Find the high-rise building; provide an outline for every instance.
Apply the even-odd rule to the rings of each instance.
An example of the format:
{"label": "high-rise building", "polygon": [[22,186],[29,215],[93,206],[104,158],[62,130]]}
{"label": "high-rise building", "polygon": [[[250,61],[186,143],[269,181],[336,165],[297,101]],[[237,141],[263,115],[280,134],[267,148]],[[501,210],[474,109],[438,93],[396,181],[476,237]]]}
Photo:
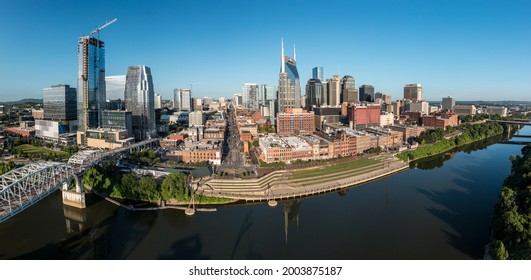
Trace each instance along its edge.
{"label": "high-rise building", "polygon": [[160,94],[156,94],[155,97],[155,109],[158,109],[162,108],[162,96]]}
{"label": "high-rise building", "polygon": [[268,104],[267,100],[268,101],[276,101],[277,99],[277,94],[276,87],[274,86],[270,86],[266,84],[262,84],[261,87],[262,97],[264,100],[264,104]]}
{"label": "high-rise building", "polygon": [[332,79],[328,79],[327,82],[328,90],[329,104],[327,105],[334,106],[340,105],[341,99],[341,88],[339,75],[333,75]]}
{"label": "high-rise building", "polygon": [[409,99],[413,101],[418,101],[422,100],[422,85],[420,84],[406,84],[404,87],[404,99]]}
{"label": "high-rise building", "polygon": [[77,107],[76,103],[77,97],[76,89],[72,88],[68,85],[61,85],[54,85],[48,88],[43,88],[43,98],[44,118],[48,120],[56,120],[60,121],[71,120],[77,120]]}
{"label": "high-rise building", "polygon": [[370,102],[374,101],[374,87],[371,85],[362,85],[359,89],[359,100],[360,102],[365,101]]}
{"label": "high-rise building", "polygon": [[235,106],[239,106],[239,105],[243,106],[243,99],[242,94],[238,93],[237,93],[233,95],[233,102]]}
{"label": "high-rise building", "polygon": [[445,110],[449,110],[449,111],[453,110],[454,107],[456,103],[456,101],[455,97],[449,96],[447,97],[443,97],[442,100],[442,109]]}
{"label": "high-rise building", "polygon": [[259,89],[257,84],[253,83],[245,83],[242,87],[243,103],[243,105],[245,109],[258,110],[259,108]]}
{"label": "high-rise building", "polygon": [[312,79],[319,79],[321,81],[325,80],[324,79],[324,72],[323,67],[314,67],[312,70]]}
{"label": "high-rise building", "polygon": [[175,89],[174,92],[174,108],[179,111],[191,111],[192,108],[191,91],[190,89]]}
{"label": "high-rise building", "polygon": [[106,98],[111,100],[115,99],[119,99],[124,100],[124,93],[125,89],[126,75],[117,75],[113,76],[106,76],[105,78],[106,90]]}
{"label": "high-rise building", "polygon": [[311,79],[307,82],[306,89],[306,110],[311,111],[312,111],[312,107],[319,107],[323,105],[324,104],[323,95],[322,85],[320,80],[318,79]]}
{"label": "high-rise building", "polygon": [[300,81],[298,72],[297,67],[295,49],[294,50],[294,57],[292,58],[284,55],[283,41],[282,40],[281,61],[281,70],[279,75],[278,98],[278,113],[284,113],[289,108],[300,108],[301,104],[301,96]]}
{"label": "high-rise building", "polygon": [[341,80],[341,103],[345,102],[350,103],[358,103],[359,101],[358,95],[358,91],[355,84],[355,80],[353,76],[345,75]]}
{"label": "high-rise building", "polygon": [[122,130],[126,130],[128,135],[127,137],[133,137],[132,115],[131,111],[119,110],[104,110],[102,114],[102,128],[117,129]]}
{"label": "high-rise building", "polygon": [[154,98],[154,89],[150,67],[143,66],[129,66],[126,79],[125,94],[125,109],[132,112],[133,128],[133,132],[135,140],[143,140],[156,135],[155,117]]}
{"label": "high-rise building", "polygon": [[[98,128],[101,124],[101,114],[105,107],[106,97],[105,70],[105,53],[104,42],[90,36],[85,36],[79,38],[78,47],[78,73],[77,77],[78,89],[77,101],[78,131],[85,131],[89,128]],[[82,138],[81,143],[85,142]]]}

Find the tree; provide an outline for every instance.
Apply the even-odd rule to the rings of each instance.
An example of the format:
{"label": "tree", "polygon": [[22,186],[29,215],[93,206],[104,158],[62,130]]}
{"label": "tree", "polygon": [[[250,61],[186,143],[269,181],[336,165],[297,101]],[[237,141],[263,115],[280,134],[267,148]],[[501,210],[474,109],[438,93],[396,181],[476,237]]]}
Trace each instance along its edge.
{"label": "tree", "polygon": [[259,141],[258,140],[254,140],[252,143],[253,147],[259,147]]}
{"label": "tree", "polygon": [[166,201],[171,199],[184,200],[189,198],[188,188],[186,186],[186,178],[185,174],[181,173],[172,173],[167,176],[163,181],[161,187],[161,192],[162,198]]}
{"label": "tree", "polygon": [[504,245],[502,241],[498,240],[493,240],[490,245],[490,254],[493,259],[500,260],[506,260],[509,258],[509,254],[506,250]]}
{"label": "tree", "polygon": [[83,183],[87,185],[92,188],[99,188],[102,186],[103,180],[103,175],[94,167],[89,168],[83,177]]}
{"label": "tree", "polygon": [[149,201],[153,202],[157,201],[159,197],[159,193],[157,189],[157,184],[155,180],[151,177],[142,177],[139,182],[138,187],[138,197],[137,195],[138,200]]}

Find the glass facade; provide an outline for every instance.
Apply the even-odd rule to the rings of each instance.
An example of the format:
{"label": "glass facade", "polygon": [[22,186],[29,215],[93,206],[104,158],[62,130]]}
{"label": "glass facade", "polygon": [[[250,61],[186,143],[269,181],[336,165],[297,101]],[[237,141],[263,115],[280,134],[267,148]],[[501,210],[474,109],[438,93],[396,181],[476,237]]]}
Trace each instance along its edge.
{"label": "glass facade", "polygon": [[319,107],[324,104],[323,95],[323,87],[320,80],[318,79],[310,79],[307,84],[306,87],[306,109],[311,112],[312,108],[313,107]]}
{"label": "glass facade", "polygon": [[126,78],[125,93],[125,104],[126,110],[131,111],[132,115],[132,123],[135,140],[143,140],[156,135],[155,117],[154,98],[154,90],[151,72],[149,67],[145,66],[129,66]]}
{"label": "glass facade", "polygon": [[119,129],[127,130],[128,137],[133,137],[132,120],[132,114],[130,111],[114,110],[105,110],[102,114],[102,128]]}
{"label": "glass facade", "polygon": [[287,56],[284,56],[284,66],[281,68],[284,68],[284,72],[281,71],[279,78],[278,97],[278,104],[279,112],[285,112],[287,108],[301,108],[301,94],[300,81],[298,71],[296,65],[296,60]]}
{"label": "glass facade", "polygon": [[101,116],[106,104],[105,63],[105,56],[104,43],[93,37],[86,36],[80,38],[78,45],[78,75],[77,79],[78,83],[77,109],[79,130],[84,131],[89,128],[101,127]]}
{"label": "glass facade", "polygon": [[44,118],[48,120],[56,120],[60,121],[67,120],[77,120],[76,94],[77,95],[75,87],[71,89],[69,85],[55,85],[48,88],[43,88],[43,96]]}
{"label": "glass facade", "polygon": [[341,97],[341,102],[355,103],[359,103],[359,98],[358,91],[355,84],[355,80],[354,77],[346,75],[342,78],[341,83],[342,92]]}
{"label": "glass facade", "polygon": [[324,72],[323,67],[314,67],[312,70],[312,79],[319,79],[321,81],[325,80],[324,79]]}
{"label": "glass facade", "polygon": [[359,89],[359,101],[361,102],[365,101],[369,102],[373,102],[374,100],[374,96],[375,92],[374,91],[374,87],[371,85],[362,85]]}

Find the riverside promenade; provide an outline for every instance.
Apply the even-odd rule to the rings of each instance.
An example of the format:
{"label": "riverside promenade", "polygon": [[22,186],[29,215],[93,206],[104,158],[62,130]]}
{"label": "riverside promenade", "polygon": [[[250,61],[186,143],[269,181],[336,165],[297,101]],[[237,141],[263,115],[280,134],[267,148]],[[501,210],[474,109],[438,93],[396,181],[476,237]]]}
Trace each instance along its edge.
{"label": "riverside promenade", "polygon": [[219,179],[212,179],[202,183],[198,188],[197,193],[204,195],[215,197],[220,197],[252,202],[259,201],[278,200],[296,198],[315,195],[339,190],[364,183],[387,176],[405,170],[409,169],[409,164],[398,159],[391,155],[376,156],[371,158],[371,162],[366,164],[362,167],[328,173],[320,167],[297,170],[283,171],[276,171],[261,178],[249,180]]}

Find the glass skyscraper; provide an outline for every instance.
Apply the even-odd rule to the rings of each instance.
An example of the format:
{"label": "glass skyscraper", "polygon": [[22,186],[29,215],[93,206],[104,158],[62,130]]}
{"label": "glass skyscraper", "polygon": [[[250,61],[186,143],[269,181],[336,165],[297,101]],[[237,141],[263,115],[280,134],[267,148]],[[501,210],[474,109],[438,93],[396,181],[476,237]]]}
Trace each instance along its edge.
{"label": "glass skyscraper", "polygon": [[321,81],[318,79],[310,79],[307,84],[306,87],[306,110],[311,111],[313,106],[318,107],[319,107],[324,104],[323,95],[323,87]]}
{"label": "glass skyscraper", "polygon": [[301,108],[301,94],[300,81],[298,71],[296,65],[296,59],[295,48],[294,51],[294,57],[292,58],[284,55],[284,50],[283,43],[282,41],[281,62],[281,70],[279,75],[278,98],[278,113],[285,113],[287,108]]}
{"label": "glass skyscraper", "polygon": [[77,80],[78,84],[77,107],[78,131],[85,131],[89,128],[96,128],[101,126],[101,116],[106,104],[105,66],[105,55],[104,42],[89,36],[84,36],[79,39],[78,46],[78,73]]}
{"label": "glass skyscraper", "polygon": [[125,109],[132,112],[133,128],[133,133],[136,140],[144,140],[156,134],[154,99],[154,91],[152,78],[150,68],[146,66],[129,66],[126,78],[125,91]]}
{"label": "glass skyscraper", "polygon": [[48,120],[55,120],[59,121],[72,120],[77,120],[76,94],[77,95],[75,88],[72,88],[68,85],[61,85],[54,85],[48,88],[43,88],[43,96],[44,118]]}
{"label": "glass skyscraper", "polygon": [[319,79],[321,81],[325,80],[324,79],[324,72],[323,67],[314,67],[312,70],[312,79]]}
{"label": "glass skyscraper", "polygon": [[189,89],[175,89],[174,92],[174,108],[179,111],[192,111],[191,90]]}
{"label": "glass skyscraper", "polygon": [[342,78],[341,83],[341,102],[355,103],[359,103],[359,98],[358,91],[355,84],[355,78],[351,76],[347,75]]}
{"label": "glass skyscraper", "polygon": [[375,95],[374,87],[371,85],[362,85],[359,89],[359,101],[361,102],[365,101],[372,102],[374,101],[374,93]]}

